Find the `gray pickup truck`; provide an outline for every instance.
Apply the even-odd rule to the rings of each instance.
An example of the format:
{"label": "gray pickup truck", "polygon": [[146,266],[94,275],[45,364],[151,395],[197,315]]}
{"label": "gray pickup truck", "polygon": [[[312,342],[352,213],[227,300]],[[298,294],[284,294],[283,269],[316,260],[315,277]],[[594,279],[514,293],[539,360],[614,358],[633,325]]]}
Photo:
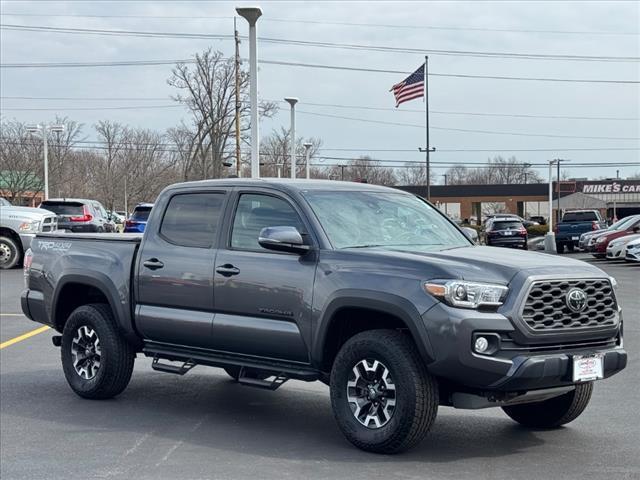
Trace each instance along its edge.
{"label": "gray pickup truck", "polygon": [[21,263],[25,252],[30,246],[32,240],[38,232],[53,232],[58,229],[56,213],[38,208],[14,206],[7,200],[0,197],[0,269],[10,269]]}
{"label": "gray pickup truck", "polygon": [[518,423],[533,428],[554,428],[576,419],[589,404],[594,382],[623,370],[628,357],[622,347],[622,313],[615,296],[615,280],[591,264],[544,254],[474,245],[457,226],[426,201],[395,189],[348,182],[228,179],[179,184],[168,187],[158,197],[144,234],[38,234],[25,263],[27,288],[22,295],[22,310],[30,319],[53,327],[62,334],[53,337],[53,345],[60,346],[63,370],[70,387],[83,398],[104,399],[120,394],[129,382],[137,353],[151,357],[154,370],[183,375],[198,364],[222,368],[236,381],[248,386],[276,389],[289,379],[328,383],[336,423],[350,442],[366,451],[396,453],[417,444],[433,424],[439,405],[467,409],[499,407]]}

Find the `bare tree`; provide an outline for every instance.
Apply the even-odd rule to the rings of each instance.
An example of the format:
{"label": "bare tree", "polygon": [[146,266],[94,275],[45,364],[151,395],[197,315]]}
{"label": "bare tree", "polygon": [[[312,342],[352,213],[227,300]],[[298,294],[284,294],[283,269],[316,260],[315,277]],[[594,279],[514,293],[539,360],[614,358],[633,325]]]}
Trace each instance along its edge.
{"label": "bare tree", "polygon": [[[426,185],[426,165],[412,162],[406,162],[403,167],[396,169],[396,174],[398,185]],[[430,169],[430,177],[432,186],[435,182],[435,177],[433,169]]]}
{"label": "bare tree", "polygon": [[332,167],[328,173],[330,178],[340,180],[362,182],[390,186],[395,185],[397,181],[393,168],[382,166],[381,162],[373,159],[368,156],[363,156],[349,161],[343,165]]}
{"label": "bare tree", "polygon": [[77,179],[75,175],[76,166],[72,156],[74,149],[81,138],[83,125],[66,117],[60,117],[56,116],[54,123],[65,127],[62,132],[48,132],[48,152],[49,174],[49,189],[52,195],[60,196],[65,192],[71,191],[77,183]]}
{"label": "bare tree", "polygon": [[[190,168],[187,172],[187,178],[217,178],[223,175],[223,163],[231,162],[234,155],[230,142],[235,139],[235,68],[233,59],[224,59],[222,52],[207,50],[195,56],[195,64],[178,63],[173,69],[167,83],[180,91],[172,99],[185,105],[192,112],[192,123],[191,128],[193,140]],[[242,122],[241,136],[245,137],[250,127],[248,119],[250,106],[247,93],[249,80],[248,72],[241,71],[240,76],[240,115]],[[262,102],[260,106],[260,115],[269,117],[276,113],[277,107],[274,103]]]}
{"label": "bare tree", "polygon": [[[268,177],[277,177],[280,171],[280,176],[289,177],[291,173],[290,144],[290,130],[281,127],[280,131],[274,130],[271,135],[261,140],[261,175]],[[304,145],[307,142],[313,144],[310,148],[310,161],[316,158],[320,149],[322,144],[322,140],[317,138],[310,138],[306,139],[300,137],[296,139],[296,177],[302,177],[306,176],[306,151]],[[311,174],[318,173],[318,169],[310,169],[310,175],[314,178]]]}
{"label": "bare tree", "polygon": [[22,197],[32,198],[42,191],[43,185],[42,181],[43,173],[42,141],[30,134],[25,123],[13,120],[11,121],[3,121],[0,125],[0,187],[9,200],[13,202]]}
{"label": "bare tree", "polygon": [[463,165],[450,168],[447,172],[449,184],[510,184],[539,183],[543,180],[536,171],[531,169],[530,165],[518,161],[515,156],[508,159],[499,156],[488,160],[487,165],[475,168],[468,168]]}

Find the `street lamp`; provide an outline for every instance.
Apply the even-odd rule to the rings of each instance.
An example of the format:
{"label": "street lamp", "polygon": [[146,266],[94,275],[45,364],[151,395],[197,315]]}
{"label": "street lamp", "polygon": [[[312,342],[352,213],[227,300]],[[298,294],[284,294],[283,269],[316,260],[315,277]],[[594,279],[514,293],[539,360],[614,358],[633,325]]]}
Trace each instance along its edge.
{"label": "street lamp", "polygon": [[313,144],[308,142],[303,144],[304,148],[305,148],[306,164],[306,179],[310,179],[310,151]]}
{"label": "street lamp", "polygon": [[35,125],[31,125],[27,127],[27,131],[31,133],[41,133],[43,140],[44,173],[44,200],[48,200],[49,196],[48,165],[48,132],[63,132],[65,128],[64,125],[58,124],[52,124],[48,125],[44,124],[39,124]]}
{"label": "street lamp", "polygon": [[290,104],[291,108],[290,131],[290,149],[291,171],[291,178],[294,179],[296,178],[296,147],[295,124],[295,105],[298,101],[298,98],[292,97],[286,97],[284,100]]}
{"label": "street lamp", "polygon": [[[524,171],[524,184],[527,184],[527,181],[528,169],[533,165],[529,163],[524,162],[526,163],[523,163]],[[526,220],[526,201],[524,201],[523,204],[523,216]]]}
{"label": "street lamp", "polygon": [[257,42],[256,23],[262,12],[259,7],[237,7],[235,11],[249,22],[249,64],[250,86],[250,111],[251,133],[250,137],[251,145],[251,178],[260,178],[259,157],[259,136],[258,113],[258,88],[257,77],[258,73],[257,64]]}

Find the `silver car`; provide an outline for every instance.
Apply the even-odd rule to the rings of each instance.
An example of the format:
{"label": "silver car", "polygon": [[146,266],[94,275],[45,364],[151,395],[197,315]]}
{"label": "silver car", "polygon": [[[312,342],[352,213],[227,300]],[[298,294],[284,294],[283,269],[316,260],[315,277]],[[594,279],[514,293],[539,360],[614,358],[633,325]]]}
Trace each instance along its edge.
{"label": "silver car", "polygon": [[52,212],[38,208],[12,206],[6,199],[0,197],[0,269],[9,269],[21,263],[25,252],[30,246],[32,240],[38,232],[53,232],[57,230],[57,216]]}

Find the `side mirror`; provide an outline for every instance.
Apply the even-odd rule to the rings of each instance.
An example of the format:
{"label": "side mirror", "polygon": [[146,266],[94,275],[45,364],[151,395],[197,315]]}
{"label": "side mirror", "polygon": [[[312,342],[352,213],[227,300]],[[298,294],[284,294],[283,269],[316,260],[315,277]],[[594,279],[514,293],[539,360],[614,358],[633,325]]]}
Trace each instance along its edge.
{"label": "side mirror", "polygon": [[262,229],[259,235],[258,241],[259,245],[268,250],[287,252],[291,253],[304,254],[310,250],[310,246],[305,244],[301,234],[295,227],[289,226],[276,226],[272,227],[267,227]]}
{"label": "side mirror", "polygon": [[478,242],[478,234],[476,230],[472,228],[468,227],[462,227],[462,230],[466,237],[473,242],[476,243]]}

